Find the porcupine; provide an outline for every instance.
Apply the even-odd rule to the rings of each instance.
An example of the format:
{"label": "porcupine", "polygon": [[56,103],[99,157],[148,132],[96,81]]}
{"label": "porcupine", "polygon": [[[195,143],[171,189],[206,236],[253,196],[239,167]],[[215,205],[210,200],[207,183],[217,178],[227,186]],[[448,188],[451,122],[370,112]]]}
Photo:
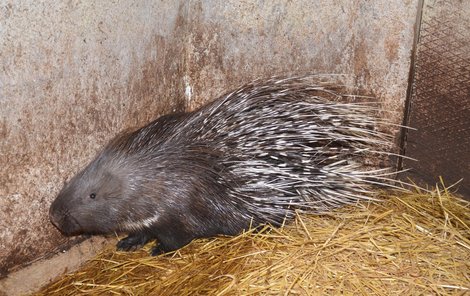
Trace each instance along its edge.
{"label": "porcupine", "polygon": [[372,199],[375,185],[395,187],[391,182],[394,169],[388,168],[371,170],[364,162],[364,158],[389,153],[392,136],[377,130],[379,120],[374,114],[375,104],[346,102],[340,86],[329,82],[322,76],[298,77],[257,80],[233,91],[192,112],[165,115],[137,130],[119,135],[109,142],[93,161],[69,181],[60,192],[50,208],[50,220],[62,233],[70,235],[124,233],[129,235],[117,243],[118,250],[133,250],[156,238],[157,244],[152,250],[153,255],[178,249],[196,238],[238,234],[245,229],[268,223],[276,227],[295,216],[296,211],[323,213],[339,206]]}

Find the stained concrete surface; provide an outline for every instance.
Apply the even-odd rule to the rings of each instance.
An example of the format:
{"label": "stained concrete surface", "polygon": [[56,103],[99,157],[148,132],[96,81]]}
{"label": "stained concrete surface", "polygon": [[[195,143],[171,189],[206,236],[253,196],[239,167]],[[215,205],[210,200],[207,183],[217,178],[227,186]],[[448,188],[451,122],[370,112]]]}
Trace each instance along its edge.
{"label": "stained concrete surface", "polygon": [[57,232],[49,223],[47,214],[49,205],[65,180],[77,172],[110,137],[122,129],[141,124],[160,114],[183,108],[184,95],[179,84],[183,65],[180,58],[183,54],[178,22],[181,17],[178,1],[122,1],[115,3],[107,1],[3,1],[0,10],[0,138],[0,167],[0,275],[5,274],[11,267],[29,261],[68,241]]}
{"label": "stained concrete surface", "polygon": [[69,178],[92,157],[102,145],[121,129],[140,125],[161,114],[176,110],[193,109],[223,92],[250,80],[275,74],[308,72],[353,74],[357,85],[378,98],[386,109],[396,111],[388,120],[401,124],[405,97],[418,1],[349,1],[345,0],[329,1],[168,1],[30,1],[3,1],[0,6],[0,160],[2,167],[0,174],[0,274],[5,275],[16,266],[26,263],[70,242],[56,231],[48,221],[48,207],[64,181]]}
{"label": "stained concrete surface", "polygon": [[223,91],[255,78],[278,74],[311,71],[325,73],[342,73],[355,75],[355,84],[379,98],[387,110],[399,111],[392,120],[400,123],[405,97],[418,1],[279,1],[193,1],[186,3],[188,28],[188,72],[194,91],[190,107],[198,106],[208,99]]}

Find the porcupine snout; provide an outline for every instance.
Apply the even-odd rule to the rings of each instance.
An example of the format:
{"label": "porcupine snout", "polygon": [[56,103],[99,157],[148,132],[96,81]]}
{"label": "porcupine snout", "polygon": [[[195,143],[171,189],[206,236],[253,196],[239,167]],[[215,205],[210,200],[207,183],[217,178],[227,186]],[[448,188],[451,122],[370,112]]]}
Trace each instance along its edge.
{"label": "porcupine snout", "polygon": [[78,232],[79,226],[76,222],[71,216],[68,209],[60,203],[56,201],[54,201],[49,210],[49,218],[51,222],[62,234],[66,235],[70,235]]}

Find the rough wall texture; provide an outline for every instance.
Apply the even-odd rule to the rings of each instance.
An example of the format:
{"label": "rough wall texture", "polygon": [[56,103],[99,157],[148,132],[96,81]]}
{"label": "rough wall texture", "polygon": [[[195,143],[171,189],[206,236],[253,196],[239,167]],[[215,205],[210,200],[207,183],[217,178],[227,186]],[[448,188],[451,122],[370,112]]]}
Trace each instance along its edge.
{"label": "rough wall texture", "polygon": [[105,141],[121,129],[141,124],[162,113],[184,108],[193,109],[226,90],[257,77],[283,73],[316,72],[354,74],[356,83],[381,100],[386,108],[397,112],[391,121],[400,123],[406,90],[417,1],[346,1],[232,1],[121,1],[114,3],[103,1],[8,1],[0,6],[0,155],[2,166],[0,173],[0,271],[5,274],[10,267],[29,261],[67,243],[47,220],[47,209],[63,182],[88,161]]}
{"label": "rough wall texture", "polygon": [[282,73],[312,72],[355,74],[355,83],[380,99],[386,108],[399,112],[392,121],[401,122],[401,113],[405,98],[413,36],[413,27],[415,23],[418,1],[286,1],[282,0],[268,1],[191,1],[185,4],[189,30],[188,59],[188,72],[193,88],[193,96],[189,106],[193,108],[223,91],[257,77]]}
{"label": "rough wall texture", "polygon": [[7,1],[0,9],[0,160],[1,164],[0,179],[0,274],[6,272],[9,267],[28,261],[50,250],[68,242],[49,224],[47,215],[49,204],[66,179],[79,170],[108,139],[122,129],[144,123],[159,114],[182,108],[184,95],[179,78],[182,74],[182,31],[178,24],[180,17],[179,3],[172,1],[121,1],[117,4],[107,1]]}

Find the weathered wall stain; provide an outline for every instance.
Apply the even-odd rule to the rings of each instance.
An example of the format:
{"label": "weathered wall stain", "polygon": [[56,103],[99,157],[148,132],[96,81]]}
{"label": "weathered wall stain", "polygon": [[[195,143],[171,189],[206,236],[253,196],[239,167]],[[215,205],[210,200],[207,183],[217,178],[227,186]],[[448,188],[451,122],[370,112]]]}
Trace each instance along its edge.
{"label": "weathered wall stain", "polygon": [[28,1],[20,3],[9,1],[0,8],[0,50],[0,157],[2,165],[0,173],[0,273],[4,274],[11,268],[74,242],[61,236],[49,223],[47,213],[49,205],[63,183],[91,159],[98,149],[118,131],[140,125],[164,113],[183,109],[192,110],[228,90],[252,79],[277,74],[312,72],[353,74],[359,87],[376,96],[386,108],[397,112],[388,119],[399,124],[405,96],[417,1],[279,1],[136,1],[114,3],[88,1],[48,2]]}
{"label": "weathered wall stain", "polygon": [[405,97],[409,62],[417,5],[417,1],[337,1],[333,3],[326,1],[305,1],[297,2],[275,1],[266,2],[240,1],[226,1],[222,3],[207,1],[194,1],[185,4],[188,15],[187,19],[189,30],[188,70],[193,81],[194,100],[202,100],[190,102],[187,106],[194,108],[203,102],[226,90],[253,79],[274,74],[312,72],[353,74],[357,85],[377,97],[388,110],[396,112],[390,120],[399,123]]}
{"label": "weathered wall stain", "polygon": [[184,108],[184,96],[178,84],[183,68],[179,58],[181,54],[180,34],[182,29],[174,26],[179,12],[177,3],[169,1],[159,3],[154,1],[121,1],[117,7],[111,3],[88,1],[76,1],[48,3],[10,1],[1,11],[9,17],[0,19],[1,35],[0,42],[0,117],[2,121],[0,149],[0,160],[2,167],[0,174],[0,274],[5,274],[10,267],[26,262],[59,246],[68,244],[70,240],[60,235],[50,224],[47,216],[49,204],[65,181],[80,169],[104,143],[120,130],[142,124],[161,114]]}

